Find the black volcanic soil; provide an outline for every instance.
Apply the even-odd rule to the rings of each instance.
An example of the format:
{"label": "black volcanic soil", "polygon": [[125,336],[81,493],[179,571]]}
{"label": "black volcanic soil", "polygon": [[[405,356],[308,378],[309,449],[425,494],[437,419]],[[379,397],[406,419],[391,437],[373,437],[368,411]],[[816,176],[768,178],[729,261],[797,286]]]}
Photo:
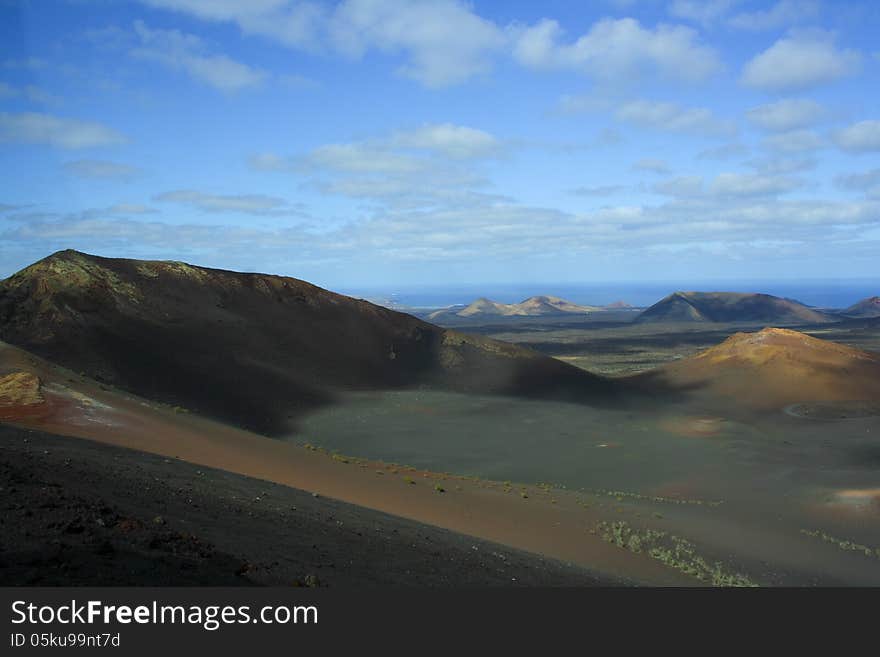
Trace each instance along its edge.
{"label": "black volcanic soil", "polygon": [[448,390],[561,398],[590,402],[613,393],[614,383],[522,347],[446,330],[405,314],[333,293],[294,278],[208,269],[179,263],[100,258],[68,250],[53,255],[0,282],[0,339],[89,377],[153,400],[174,405],[266,435],[283,435],[303,412],[333,402],[340,391],[427,387]]}
{"label": "black volcanic soil", "polygon": [[576,586],[621,585],[620,580],[600,579],[583,569],[477,539],[271,483],[140,452],[0,425],[0,585],[182,585],[407,586],[451,587],[482,586]]}

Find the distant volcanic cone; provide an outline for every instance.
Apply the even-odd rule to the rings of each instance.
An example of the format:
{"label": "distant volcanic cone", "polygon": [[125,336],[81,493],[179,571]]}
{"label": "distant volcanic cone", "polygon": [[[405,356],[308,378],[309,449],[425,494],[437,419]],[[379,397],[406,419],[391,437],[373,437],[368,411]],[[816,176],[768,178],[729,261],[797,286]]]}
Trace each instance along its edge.
{"label": "distant volcanic cone", "polygon": [[731,409],[776,409],[799,402],[826,402],[863,401],[871,404],[880,403],[880,355],[812,337],[796,331],[776,328],[769,328],[753,333],[736,333],[720,344],[692,357],[666,365],[654,371],[631,377],[634,383],[666,389],[686,391],[697,397]]}

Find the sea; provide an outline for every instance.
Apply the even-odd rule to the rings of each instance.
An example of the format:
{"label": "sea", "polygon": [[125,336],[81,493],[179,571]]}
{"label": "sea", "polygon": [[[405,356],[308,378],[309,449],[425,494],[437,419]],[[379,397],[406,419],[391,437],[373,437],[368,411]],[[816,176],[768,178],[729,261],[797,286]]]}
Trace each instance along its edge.
{"label": "sea", "polygon": [[836,309],[845,308],[865,298],[880,295],[880,277],[871,279],[807,280],[762,281],[758,280],[674,281],[563,283],[496,283],[438,286],[388,286],[382,287],[338,289],[341,293],[390,307],[416,310],[433,309],[467,304],[482,296],[501,303],[517,303],[531,296],[544,295],[556,296],[581,305],[605,305],[620,301],[636,307],[648,307],[674,291],[743,292],[764,293],[795,300],[818,308]]}

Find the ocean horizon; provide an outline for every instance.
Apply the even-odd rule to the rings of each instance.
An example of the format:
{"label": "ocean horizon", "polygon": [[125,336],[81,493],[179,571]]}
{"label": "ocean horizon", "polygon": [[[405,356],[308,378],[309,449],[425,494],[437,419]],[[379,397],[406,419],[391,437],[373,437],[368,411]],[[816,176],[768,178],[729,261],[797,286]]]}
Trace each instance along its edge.
{"label": "ocean horizon", "polygon": [[604,305],[619,301],[640,307],[649,306],[675,291],[712,291],[764,293],[796,300],[808,305],[821,308],[845,308],[863,299],[880,294],[880,279],[852,279],[822,280],[748,280],[612,282],[580,283],[532,283],[504,284],[494,283],[439,286],[410,286],[342,287],[335,291],[386,305],[416,309],[438,308],[468,304],[477,298],[484,297],[503,303],[516,303],[532,296],[545,295],[558,296],[578,304],[591,305]]}

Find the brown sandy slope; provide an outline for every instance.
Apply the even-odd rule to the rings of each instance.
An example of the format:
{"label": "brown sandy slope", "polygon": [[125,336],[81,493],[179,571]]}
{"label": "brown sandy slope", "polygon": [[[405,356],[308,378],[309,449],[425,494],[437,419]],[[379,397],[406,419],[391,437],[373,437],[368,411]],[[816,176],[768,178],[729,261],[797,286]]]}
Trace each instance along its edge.
{"label": "brown sandy slope", "polygon": [[102,258],[66,250],[49,257],[0,282],[0,338],[68,368],[142,396],[176,405],[268,435],[284,434],[301,411],[331,402],[339,390],[400,388],[422,386],[454,390],[553,397],[588,401],[606,397],[614,386],[606,380],[527,349],[481,337],[460,334],[372,304],[333,293],[294,278],[208,269],[175,262],[153,262]]}
{"label": "brown sandy slope", "polygon": [[715,401],[731,410],[778,409],[787,405],[802,402],[851,402],[880,403],[880,354],[855,349],[786,329],[770,328],[753,333],[736,333],[719,345],[694,356],[629,379],[637,385],[687,390],[701,398]]}
{"label": "brown sandy slope", "polygon": [[271,483],[164,457],[0,424],[0,486],[5,492],[0,520],[0,585],[171,585],[250,585],[355,587],[388,586],[450,587],[497,586],[586,586],[621,584],[619,580],[601,579],[587,570],[470,537]]}
{"label": "brown sandy slope", "polygon": [[7,408],[4,421],[21,427],[148,452],[291,487],[583,566],[609,577],[662,585],[688,585],[694,581],[666,568],[644,555],[618,549],[591,531],[602,518],[595,509],[585,509],[574,494],[529,486],[512,488],[499,483],[424,472],[398,466],[343,459],[268,438],[163,406],[105,386],[50,364],[16,348],[0,343],[0,375],[24,371],[40,378],[43,404]]}
{"label": "brown sandy slope", "polygon": [[819,323],[834,321],[834,318],[812,309],[796,301],[763,294],[724,292],[675,292],[642,312],[636,319],[636,323],[661,322],[765,322],[769,324],[796,324]]}

